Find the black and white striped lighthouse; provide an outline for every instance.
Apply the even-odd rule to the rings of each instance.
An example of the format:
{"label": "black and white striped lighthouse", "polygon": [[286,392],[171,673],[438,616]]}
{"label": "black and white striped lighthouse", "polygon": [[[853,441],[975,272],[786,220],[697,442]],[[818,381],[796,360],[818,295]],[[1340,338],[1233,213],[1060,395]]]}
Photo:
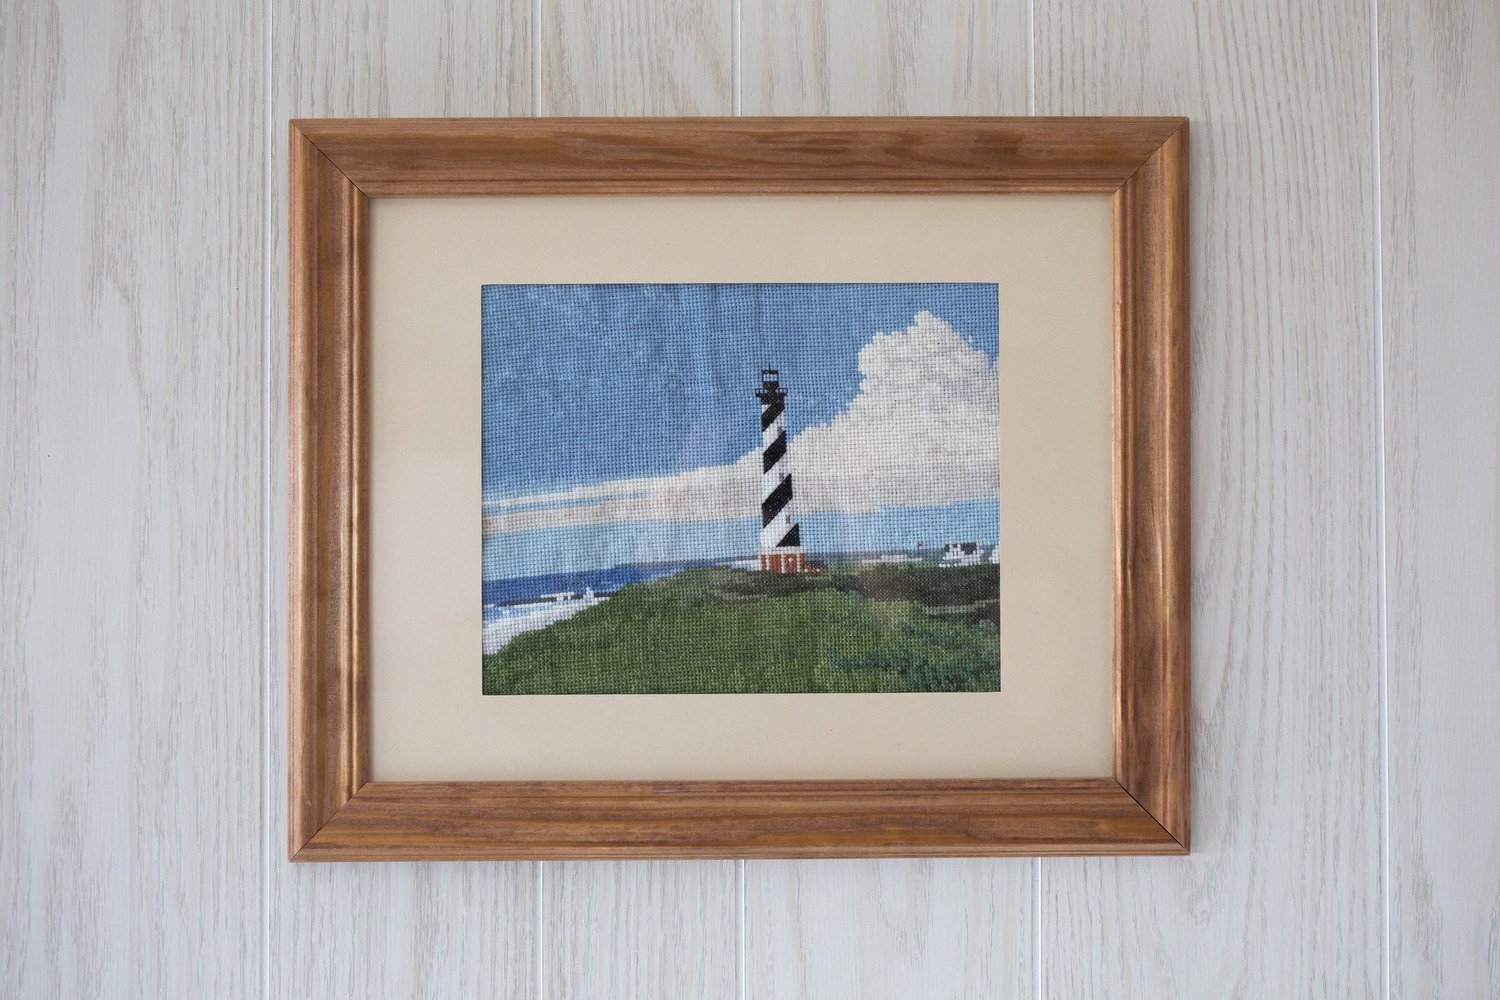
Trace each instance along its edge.
{"label": "black and white striped lighthouse", "polygon": [[778,369],[761,369],[761,388],[755,393],[761,404],[762,455],[763,463],[761,505],[763,524],[760,537],[760,570],[775,573],[796,573],[805,571],[807,567],[800,541],[800,529],[791,516],[792,482],[787,459],[787,438],[785,426],[785,409],[786,391],[780,387]]}

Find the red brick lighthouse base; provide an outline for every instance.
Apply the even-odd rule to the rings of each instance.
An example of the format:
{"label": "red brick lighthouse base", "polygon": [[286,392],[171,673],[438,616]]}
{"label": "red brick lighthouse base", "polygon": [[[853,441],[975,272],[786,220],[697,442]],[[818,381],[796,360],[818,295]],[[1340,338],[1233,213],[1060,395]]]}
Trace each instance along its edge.
{"label": "red brick lighthouse base", "polygon": [[798,573],[810,571],[810,567],[802,551],[798,549],[759,554],[760,571],[775,573]]}

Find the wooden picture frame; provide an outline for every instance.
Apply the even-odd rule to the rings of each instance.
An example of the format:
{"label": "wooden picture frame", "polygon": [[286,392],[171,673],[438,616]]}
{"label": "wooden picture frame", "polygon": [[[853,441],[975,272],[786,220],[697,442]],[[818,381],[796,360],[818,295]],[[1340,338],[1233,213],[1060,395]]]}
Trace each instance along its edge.
{"label": "wooden picture frame", "polygon": [[[290,124],[289,857],[293,860],[874,857],[1188,853],[1190,830],[1188,132],[1181,118],[692,119],[310,120]],[[1113,560],[1114,769],[1110,778],[1014,780],[377,782],[368,777],[367,524],[367,209],[371,197],[543,194],[831,193],[1111,193],[1114,273]]]}

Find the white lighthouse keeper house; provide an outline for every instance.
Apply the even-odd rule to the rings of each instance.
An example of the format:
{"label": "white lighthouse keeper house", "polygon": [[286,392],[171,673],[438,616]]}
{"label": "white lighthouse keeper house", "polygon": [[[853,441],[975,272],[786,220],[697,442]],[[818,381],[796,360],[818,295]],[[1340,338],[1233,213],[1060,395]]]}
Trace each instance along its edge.
{"label": "white lighthouse keeper house", "polygon": [[785,409],[786,391],[780,387],[778,369],[761,369],[761,388],[755,393],[761,404],[762,455],[763,463],[761,503],[763,525],[760,536],[760,569],[765,572],[782,573],[800,573],[808,569],[800,541],[800,529],[791,516],[792,483],[787,456],[787,436],[785,426]]}

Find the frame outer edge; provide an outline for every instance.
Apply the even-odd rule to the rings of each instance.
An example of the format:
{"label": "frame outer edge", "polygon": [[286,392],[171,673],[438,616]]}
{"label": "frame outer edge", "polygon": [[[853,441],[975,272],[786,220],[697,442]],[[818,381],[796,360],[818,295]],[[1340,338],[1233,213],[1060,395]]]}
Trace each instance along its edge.
{"label": "frame outer edge", "polygon": [[1045,779],[838,781],[557,781],[368,783],[303,848],[295,860],[529,860],[584,859],[979,857],[1110,854],[1181,855],[1186,849],[1112,778]]}
{"label": "frame outer edge", "polygon": [[367,747],[365,514],[366,356],[366,196],[293,124],[289,130],[289,225],[288,432],[289,438],[288,605],[288,854],[294,858],[367,779]]}
{"label": "frame outer edge", "polygon": [[304,420],[311,407],[305,396],[310,380],[309,339],[315,326],[314,308],[316,276],[308,249],[317,214],[310,188],[311,144],[293,122],[288,129],[288,441],[288,546],[287,557],[288,727],[287,768],[288,790],[288,853],[293,857],[316,832],[319,824],[309,817],[316,781],[306,758],[308,749],[303,735],[308,726],[306,715],[311,706],[304,698],[304,676],[310,665],[302,655],[307,633],[313,626],[309,601],[315,598],[307,564],[313,526],[303,521],[310,506],[308,493],[315,470],[307,466]]}
{"label": "frame outer edge", "polygon": [[[412,142],[442,145],[458,133],[487,127],[479,121],[294,121],[290,123],[289,274],[289,640],[288,855],[293,861],[524,858],[1011,856],[1021,854],[1185,854],[1189,843],[1189,716],[1188,272],[1187,119],[1101,119],[1106,129],[1136,129],[1159,144],[1124,181],[1081,180],[1067,171],[1090,167],[1084,130],[1050,177],[979,184],[987,190],[1115,191],[1116,401],[1115,788],[1128,807],[1119,819],[1151,826],[1122,839],[1087,820],[1069,803],[1066,779],[1053,782],[1059,801],[1043,810],[1053,832],[1040,840],[1013,836],[1000,827],[977,841],[959,835],[962,811],[945,837],[892,842],[897,829],[920,823],[921,810],[851,824],[847,839],[821,836],[767,843],[723,838],[734,824],[772,822],[744,805],[706,819],[689,840],[642,797],[639,814],[602,841],[567,830],[598,808],[544,783],[531,783],[531,804],[491,805],[465,848],[433,836],[431,820],[419,821],[419,794],[394,794],[368,782],[367,565],[367,191],[376,195],[625,192],[651,186],[649,167],[626,178],[579,185],[541,175],[518,183],[501,162],[488,174],[483,159],[466,164],[470,176],[416,184],[361,179],[372,154],[394,178],[420,168],[411,158]],[[618,782],[614,795],[656,796],[659,805],[685,793],[673,782]],[[838,190],[837,183],[732,181],[724,190]],[[999,779],[985,783],[990,807],[1002,807],[1015,792]],[[895,782],[870,781],[868,795],[900,797]],[[661,190],[702,191],[702,181],[664,181]],[[922,129],[923,119],[879,119],[874,124]],[[363,153],[350,157],[339,142],[353,132]],[[969,189],[969,181],[952,177],[930,188]],[[896,181],[890,191],[927,190],[923,182]],[[835,119],[808,119],[811,126],[857,127]],[[564,818],[555,812],[568,801],[585,812]],[[1099,156],[1119,156],[1111,138],[1098,147]],[[380,152],[387,133],[405,146]],[[925,120],[937,128],[954,128],[960,120]],[[747,165],[747,176],[763,177],[765,164]],[[619,125],[635,136],[648,122]],[[801,825],[795,808],[780,821]],[[433,793],[463,784],[434,782]]]}
{"label": "frame outer edge", "polygon": [[382,198],[481,195],[792,193],[1107,193],[1118,189],[1185,119],[1165,117],[814,117],[784,118],[311,119],[292,123],[366,194]]}
{"label": "frame outer edge", "polygon": [[1188,131],[1185,121],[1116,195],[1115,208],[1117,304],[1116,423],[1116,718],[1115,751],[1117,781],[1186,849],[1190,844],[1191,754],[1190,357]]}

